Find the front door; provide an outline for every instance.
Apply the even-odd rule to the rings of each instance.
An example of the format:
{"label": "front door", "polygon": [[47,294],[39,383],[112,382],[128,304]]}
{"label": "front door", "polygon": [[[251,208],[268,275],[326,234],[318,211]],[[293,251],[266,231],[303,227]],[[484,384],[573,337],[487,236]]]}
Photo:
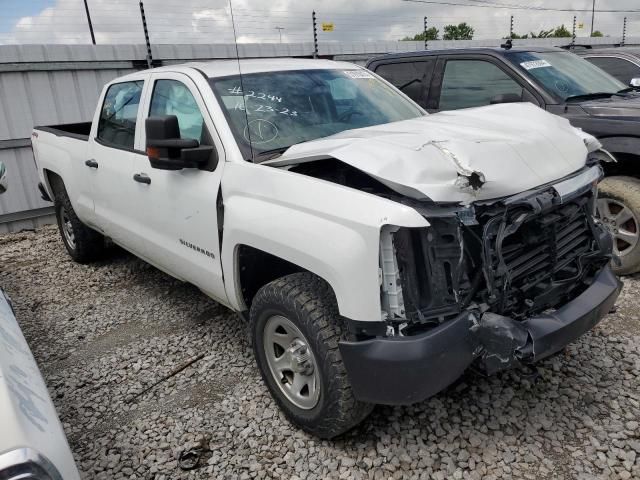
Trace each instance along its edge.
{"label": "front door", "polygon": [[[181,138],[197,139],[201,145],[211,145],[216,146],[218,161],[212,156],[208,165],[199,169],[189,168],[175,171],[152,169],[148,157],[139,153],[134,155],[134,191],[135,213],[144,243],[138,253],[145,259],[176,277],[194,284],[211,296],[226,304],[226,297],[221,270],[217,203],[224,160],[224,153],[197,86],[185,75],[177,73],[164,73],[152,75],[149,93],[145,99],[143,117],[152,116],[175,115],[178,119]],[[144,150],[146,136],[142,127],[139,150]]]}
{"label": "front door", "polygon": [[439,87],[431,90],[431,97],[438,100],[429,106],[439,111],[443,111],[490,105],[501,95],[512,94],[522,98],[526,89],[517,81],[496,63],[490,59],[474,58],[443,57],[439,61],[443,67],[437,80]]}

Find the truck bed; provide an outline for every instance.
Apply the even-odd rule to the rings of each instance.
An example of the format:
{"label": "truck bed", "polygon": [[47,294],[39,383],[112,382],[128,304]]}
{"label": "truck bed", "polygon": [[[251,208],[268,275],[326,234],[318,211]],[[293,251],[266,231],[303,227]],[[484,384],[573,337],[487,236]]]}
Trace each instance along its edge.
{"label": "truck bed", "polygon": [[64,136],[86,141],[88,141],[91,128],[91,122],[83,122],[79,123],[75,123],[45,126],[40,126],[34,127],[34,130],[38,130],[51,133],[57,136]]}
{"label": "truck bed", "polygon": [[36,166],[42,186],[41,192],[45,200],[54,198],[54,193],[51,189],[47,172],[51,172],[65,179],[67,193],[71,196],[72,201],[76,201],[76,184],[81,185],[84,181],[81,173],[85,167],[85,163],[89,158],[89,136],[91,128],[91,122],[34,127],[31,142]]}

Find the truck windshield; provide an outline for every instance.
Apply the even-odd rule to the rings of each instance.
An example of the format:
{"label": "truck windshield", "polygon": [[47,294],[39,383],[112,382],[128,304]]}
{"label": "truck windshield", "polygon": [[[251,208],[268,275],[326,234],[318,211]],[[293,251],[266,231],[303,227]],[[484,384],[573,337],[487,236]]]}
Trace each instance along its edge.
{"label": "truck windshield", "polygon": [[587,98],[591,96],[611,96],[625,89],[625,85],[588,61],[569,52],[509,52],[507,55],[510,60],[547,91],[560,100],[564,101],[573,97]]}
{"label": "truck windshield", "polygon": [[415,104],[366,70],[317,70],[270,72],[242,75],[242,83],[238,75],[211,79],[211,85],[222,107],[236,139],[245,158],[258,162],[266,160],[286,150],[291,145],[324,137],[346,130],[393,122],[423,116],[424,112]]}

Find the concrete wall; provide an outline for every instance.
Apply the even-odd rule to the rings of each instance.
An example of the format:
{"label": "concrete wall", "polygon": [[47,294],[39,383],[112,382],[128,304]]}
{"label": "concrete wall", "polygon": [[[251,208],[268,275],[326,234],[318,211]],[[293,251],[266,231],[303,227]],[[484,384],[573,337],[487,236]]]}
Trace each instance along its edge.
{"label": "concrete wall", "polygon": [[[146,46],[140,45],[0,45],[0,160],[6,164],[9,177],[9,190],[0,197],[0,233],[34,227],[53,220],[51,203],[42,201],[37,190],[37,175],[30,145],[30,134],[33,126],[87,121],[91,119],[98,96],[104,84],[117,77],[133,71],[146,68]],[[376,42],[330,43],[319,44],[319,56],[364,64],[368,58],[382,53],[423,50],[424,42]],[[172,64],[192,60],[236,58],[236,47],[232,44],[177,44],[173,45],[153,45],[152,50],[154,64]],[[313,53],[313,43],[283,44],[239,44],[240,57],[310,57]],[[429,49],[500,45],[503,39],[475,41],[429,41]],[[542,45],[549,46],[566,44],[570,39],[514,40],[514,45]],[[577,44],[616,44],[621,38],[577,38]],[[627,44],[640,43],[640,38],[629,38]]]}

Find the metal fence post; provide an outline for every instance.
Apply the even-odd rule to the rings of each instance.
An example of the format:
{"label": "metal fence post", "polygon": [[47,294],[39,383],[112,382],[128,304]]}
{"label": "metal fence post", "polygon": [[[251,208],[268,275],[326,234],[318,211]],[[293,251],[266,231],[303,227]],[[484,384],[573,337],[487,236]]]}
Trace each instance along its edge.
{"label": "metal fence post", "polygon": [[314,51],[313,58],[317,58],[318,56],[318,44],[317,27],[316,14],[315,9],[312,13],[313,34],[314,44]]}
{"label": "metal fence post", "polygon": [[513,39],[514,31],[514,17],[512,14],[510,17],[510,23],[509,38],[512,39]]}
{"label": "metal fence post", "polygon": [[626,39],[627,18],[628,17],[624,17],[623,24],[622,40],[621,41],[620,46],[624,46]]}
{"label": "metal fence post", "polygon": [[153,61],[147,25],[144,8],[142,0],[140,0],[139,5],[141,16],[146,45],[147,47],[147,55],[146,59],[148,68],[152,68],[152,61]]}
{"label": "metal fence post", "polygon": [[91,18],[87,2],[87,0],[84,0],[84,3],[88,24],[93,45],[96,45],[96,42],[93,27]]}
{"label": "metal fence post", "polygon": [[572,38],[571,45],[573,46],[575,45],[576,35],[576,29],[577,23],[576,25],[577,18],[575,15],[573,18],[573,25]]}
{"label": "metal fence post", "polygon": [[427,50],[428,48],[427,29],[428,22],[428,18],[426,15],[424,18],[424,30],[423,28],[424,36],[424,49]]}

